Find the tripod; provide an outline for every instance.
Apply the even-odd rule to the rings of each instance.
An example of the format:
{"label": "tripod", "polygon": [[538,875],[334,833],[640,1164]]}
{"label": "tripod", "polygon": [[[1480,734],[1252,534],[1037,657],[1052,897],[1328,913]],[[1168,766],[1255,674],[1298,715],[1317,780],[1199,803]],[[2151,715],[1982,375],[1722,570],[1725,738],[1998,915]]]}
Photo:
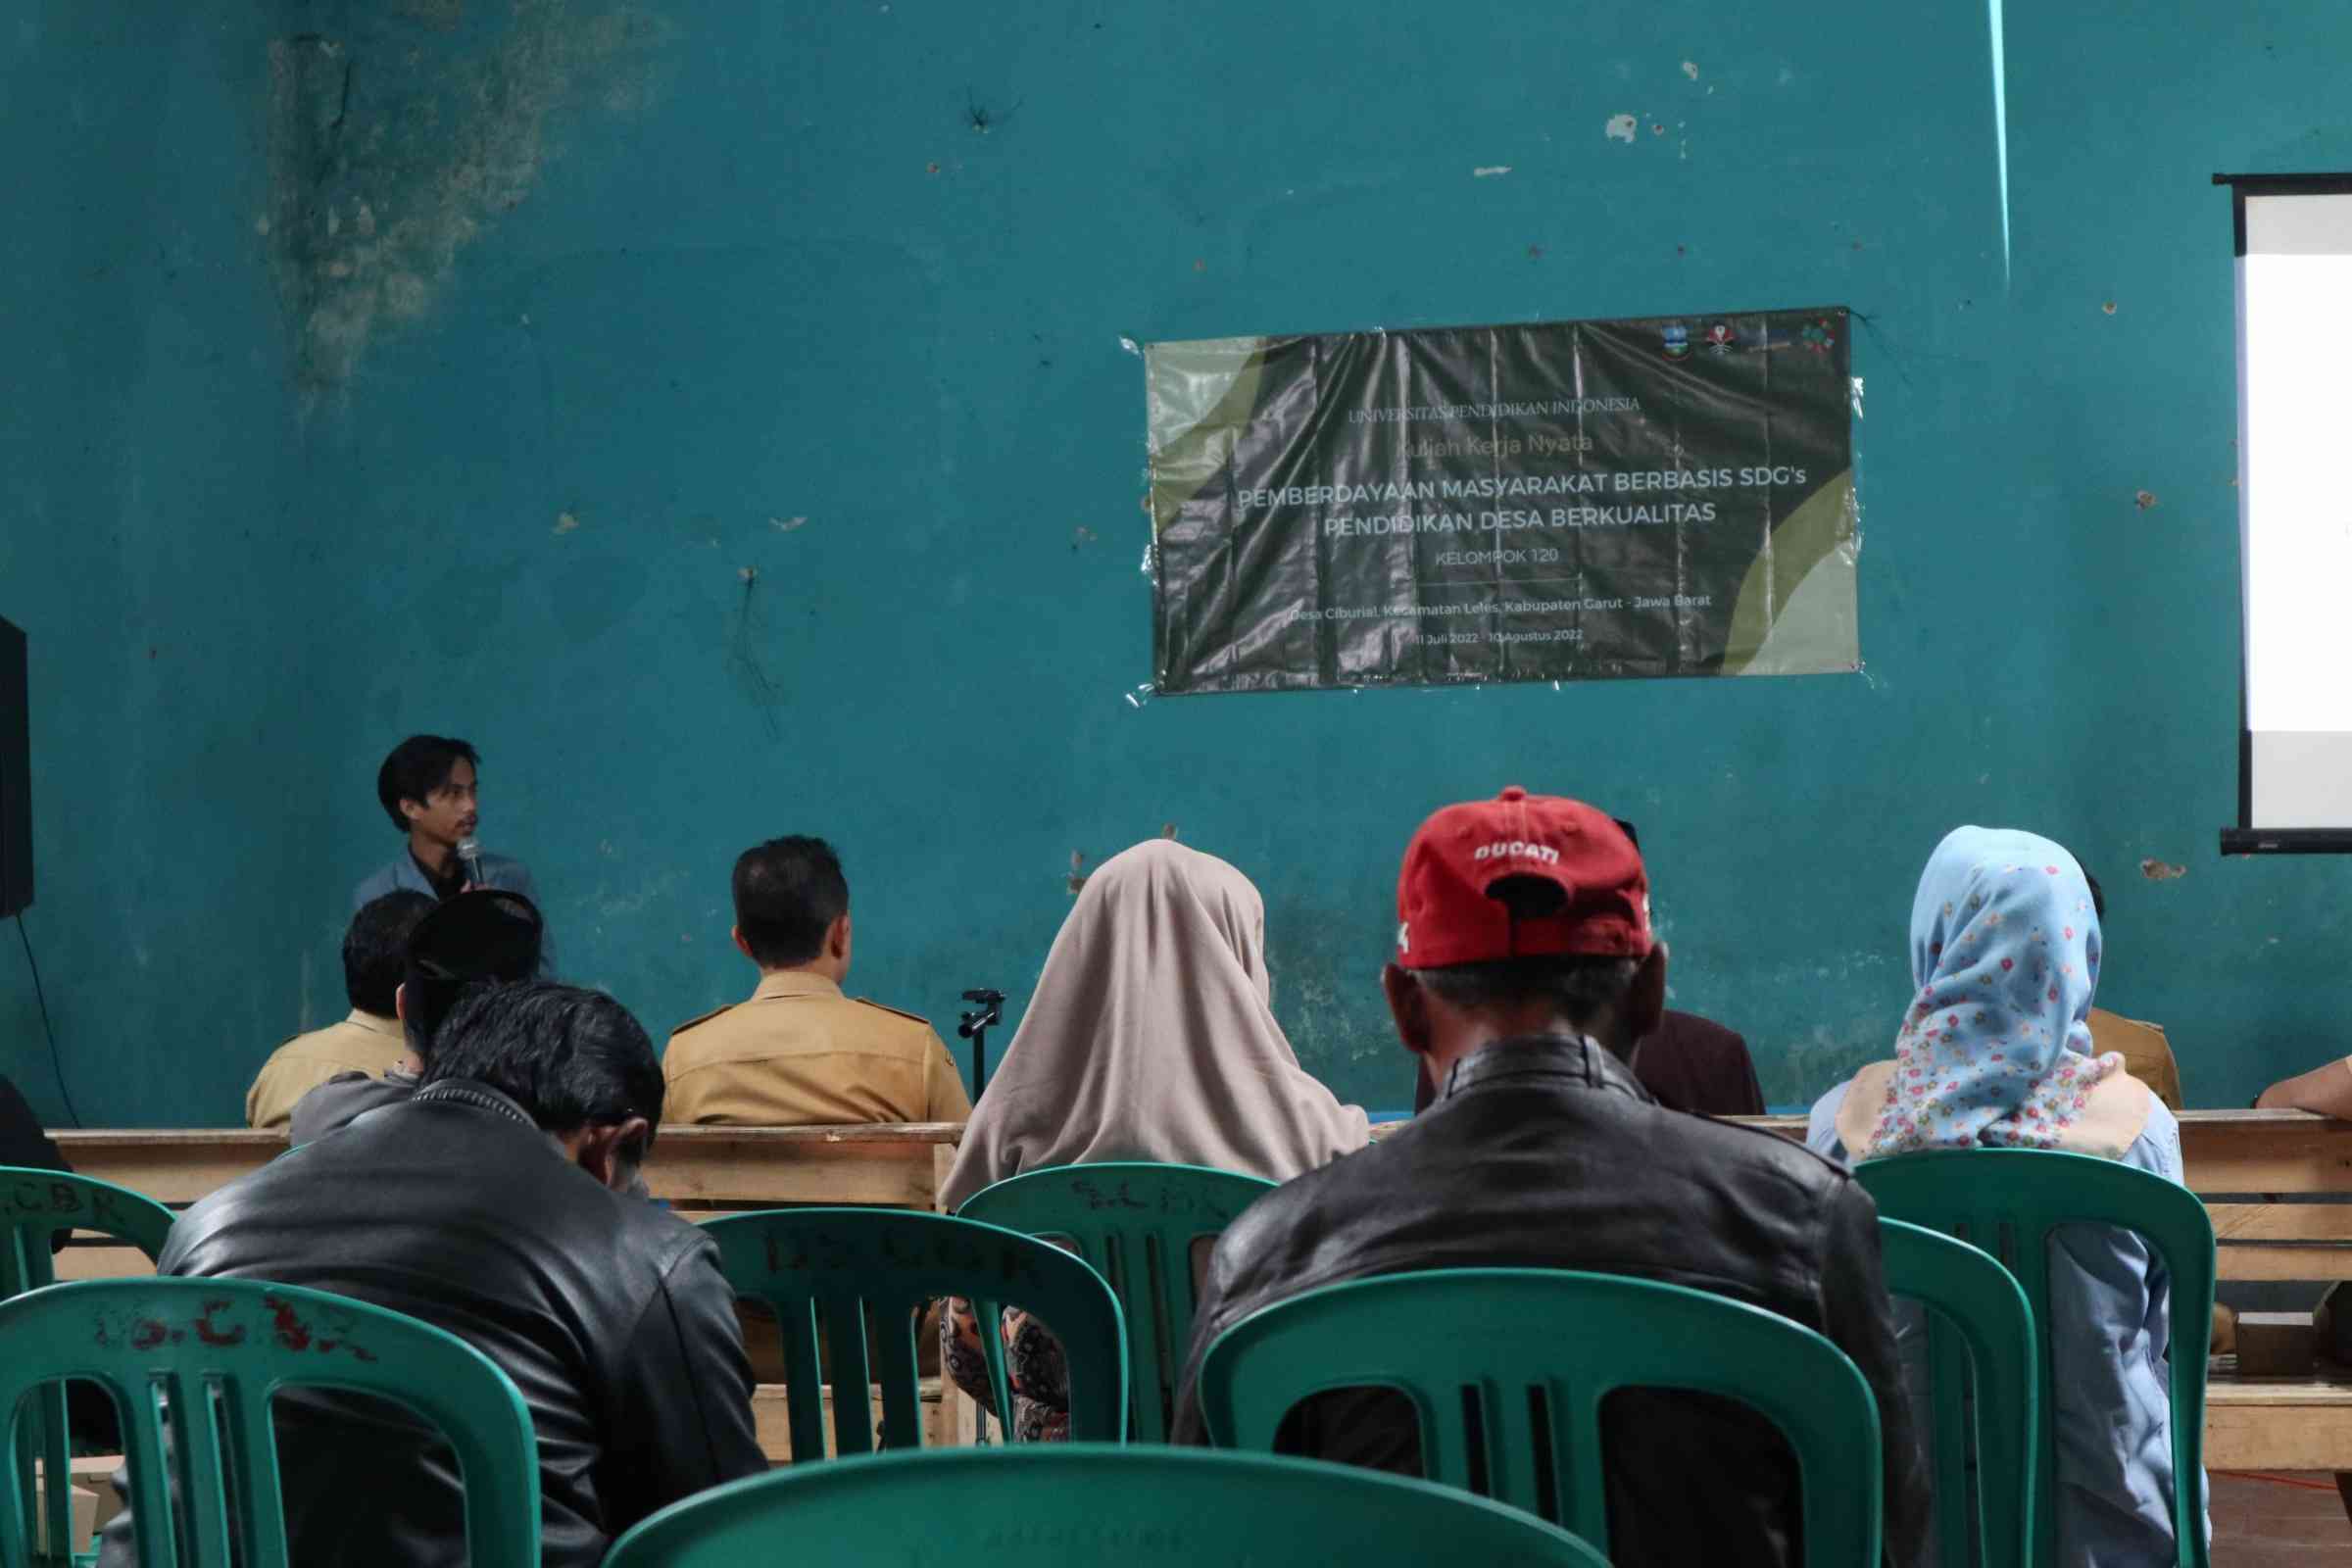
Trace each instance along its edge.
{"label": "tripod", "polygon": [[963,1001],[979,1004],[961,1012],[958,1036],[973,1042],[974,1099],[978,1099],[986,1084],[986,1031],[1001,1022],[1001,1007],[1005,998],[1002,992],[984,987],[962,992]]}

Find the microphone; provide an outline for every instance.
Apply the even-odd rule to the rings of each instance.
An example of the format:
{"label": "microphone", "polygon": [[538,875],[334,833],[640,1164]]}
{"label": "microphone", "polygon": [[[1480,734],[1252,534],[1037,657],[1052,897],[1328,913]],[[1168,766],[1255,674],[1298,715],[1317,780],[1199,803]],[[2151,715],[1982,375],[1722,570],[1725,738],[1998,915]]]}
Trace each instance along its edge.
{"label": "microphone", "polygon": [[461,841],[456,847],[456,853],[466,869],[467,882],[478,888],[485,886],[481,860],[481,847],[476,839],[469,837]]}

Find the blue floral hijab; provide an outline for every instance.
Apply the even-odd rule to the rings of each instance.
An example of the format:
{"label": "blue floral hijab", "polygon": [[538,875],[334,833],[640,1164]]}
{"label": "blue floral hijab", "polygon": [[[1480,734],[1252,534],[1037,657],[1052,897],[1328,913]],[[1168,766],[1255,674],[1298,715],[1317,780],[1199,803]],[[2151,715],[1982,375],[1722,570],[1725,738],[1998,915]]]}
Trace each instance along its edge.
{"label": "blue floral hijab", "polygon": [[1841,1138],[1855,1158],[1940,1148],[2006,1147],[2062,1150],[2121,1157],[2146,1121],[2149,1093],[2124,1072],[2120,1054],[2093,1057],[2087,1021],[2100,962],[2100,931],[2086,880],[2070,854],[2048,839],[2021,831],[1964,826],[1945,836],[1922,874],[1911,919],[1911,961],[1917,992],[1896,1041],[1894,1058],[1858,1073],[1839,1116]]}

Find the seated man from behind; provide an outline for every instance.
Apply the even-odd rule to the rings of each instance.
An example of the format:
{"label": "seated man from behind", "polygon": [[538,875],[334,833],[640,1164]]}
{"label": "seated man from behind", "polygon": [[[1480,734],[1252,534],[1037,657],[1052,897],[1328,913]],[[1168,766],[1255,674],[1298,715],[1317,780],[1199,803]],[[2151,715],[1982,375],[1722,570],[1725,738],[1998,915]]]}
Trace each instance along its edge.
{"label": "seated man from behind", "polygon": [[[1223,1235],[1210,1260],[1177,1415],[1176,1441],[1203,1442],[1196,1383],[1200,1352],[1225,1329],[1261,1307],[1322,1286],[1377,1275],[1458,1266],[1548,1267],[1624,1274],[1705,1290],[1777,1312],[1825,1335],[1856,1362],[1880,1401],[1889,1558],[1913,1562],[1924,1540],[1927,1487],[1902,1392],[1872,1200],[1843,1169],[1775,1135],[1669,1111],[1652,1102],[1624,1060],[1661,1012],[1667,961],[1648,925],[1646,879],[1639,852],[1609,817],[1580,803],[1509,789],[1497,801],[1448,807],[1426,821],[1407,849],[1398,889],[1398,951],[1383,979],[1399,1037],[1430,1064],[1440,1101],[1390,1139],[1296,1179],[1252,1204]],[[1629,1391],[1603,1408],[1614,1563],[1780,1565],[1799,1560],[1798,1480],[1792,1453],[1763,1417],[1709,1396]],[[1305,1451],[1418,1473],[1420,1446],[1401,1400],[1322,1401],[1303,1427]]]}
{"label": "seated man from behind", "polygon": [[408,1100],[417,1089],[437,1027],[466,990],[480,982],[511,983],[535,976],[542,960],[542,928],[537,908],[519,894],[502,891],[476,891],[459,895],[427,910],[410,932],[393,1004],[402,1028],[404,1051],[378,1075],[361,1070],[336,1074],[296,1101],[291,1111],[288,1142],[299,1147],[336,1130],[366,1112]]}
{"label": "seated man from behind", "polygon": [[[330,1291],[409,1314],[462,1337],[508,1372],[531,1412],[540,1470],[543,1562],[550,1568],[591,1568],[630,1524],[702,1489],[765,1470],[752,1421],[750,1377],[714,1244],[690,1223],[624,1194],[662,1117],[663,1082],[647,1034],[616,1001],[597,991],[534,982],[471,990],[448,1016],[417,1093],[337,1136],[300,1148],[194,1204],[174,1225],[158,1272],[181,1277],[257,1279]],[[378,1399],[313,1395],[280,1400],[277,1434],[292,1562],[305,1564],[408,1565],[464,1561],[462,1495],[444,1452]],[[127,1567],[137,1556],[128,1514],[108,1525],[101,1563]]]}
{"label": "seated man from behind", "polygon": [[853,953],[847,882],[834,851],[821,839],[788,835],[744,851],[733,869],[734,945],[760,969],[761,979],[750,999],[678,1026],[662,1058],[672,1119],[679,1122],[795,1125],[877,1122],[965,1121],[972,1109],[958,1069],[927,1020],[861,999],[849,999],[842,990]]}
{"label": "seated man from behind", "polygon": [[340,950],[351,1012],[343,1021],[288,1039],[265,1062],[249,1091],[245,1107],[249,1126],[258,1129],[283,1128],[290,1122],[296,1102],[319,1085],[346,1072],[375,1078],[401,1065],[409,1053],[395,999],[403,978],[410,934],[436,903],[429,895],[399,890],[369,901],[352,916]]}
{"label": "seated man from behind", "polygon": [[[1742,1035],[1701,1015],[1669,1008],[1661,1011],[1656,1026],[1638,1043],[1629,1060],[1635,1076],[1653,1099],[1668,1108],[1712,1116],[1763,1115],[1767,1109],[1749,1051]],[[1438,1099],[1427,1060],[1419,1057],[1415,1109],[1416,1115]],[[1641,844],[1635,824],[1621,818],[1615,822],[1639,853]]]}

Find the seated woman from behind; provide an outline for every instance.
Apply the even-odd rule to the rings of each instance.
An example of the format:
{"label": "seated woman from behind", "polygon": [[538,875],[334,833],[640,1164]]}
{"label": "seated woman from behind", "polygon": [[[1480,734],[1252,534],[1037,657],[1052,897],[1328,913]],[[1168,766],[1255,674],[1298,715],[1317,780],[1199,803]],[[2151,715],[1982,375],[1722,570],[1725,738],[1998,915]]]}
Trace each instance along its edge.
{"label": "seated woman from behind", "polygon": [[[951,1211],[987,1186],[1029,1170],[1078,1163],[1137,1160],[1208,1166],[1283,1181],[1365,1145],[1368,1119],[1302,1069],[1271,1012],[1262,900],[1249,880],[1227,862],[1170,841],[1153,839],[1107,859],[1087,881],[1050,952],[1010,1048],[977,1103],[942,1196]],[[1007,1312],[1004,1328],[1008,1373],[1016,1392],[1015,1433],[1023,1439],[1066,1436],[1067,1389],[1058,1347],[1019,1312]],[[946,1368],[966,1391],[988,1405],[987,1374],[971,1314],[959,1301],[943,1332]]]}
{"label": "seated woman from behind", "polygon": [[[2090,1057],[2089,1012],[2100,959],[2100,933],[2089,889],[2076,860],[2054,842],[2022,831],[1960,827],[1938,845],[1920,881],[1909,929],[1915,997],[1896,1040],[1894,1060],[1871,1064],[1813,1105],[1807,1143],[1818,1152],[1849,1162],[1918,1151],[1976,1147],[2054,1150],[2110,1158],[2180,1183],[2181,1168],[2177,1119],[2113,1054]],[[2135,1235],[2104,1226],[2068,1226],[2056,1233],[2050,1282],[2055,1396],[2047,1440],[2056,1442],[2059,1562],[2069,1565],[2173,1562],[2175,1554],[2168,1360],[2172,1348],[2170,1282],[2162,1263]]]}

